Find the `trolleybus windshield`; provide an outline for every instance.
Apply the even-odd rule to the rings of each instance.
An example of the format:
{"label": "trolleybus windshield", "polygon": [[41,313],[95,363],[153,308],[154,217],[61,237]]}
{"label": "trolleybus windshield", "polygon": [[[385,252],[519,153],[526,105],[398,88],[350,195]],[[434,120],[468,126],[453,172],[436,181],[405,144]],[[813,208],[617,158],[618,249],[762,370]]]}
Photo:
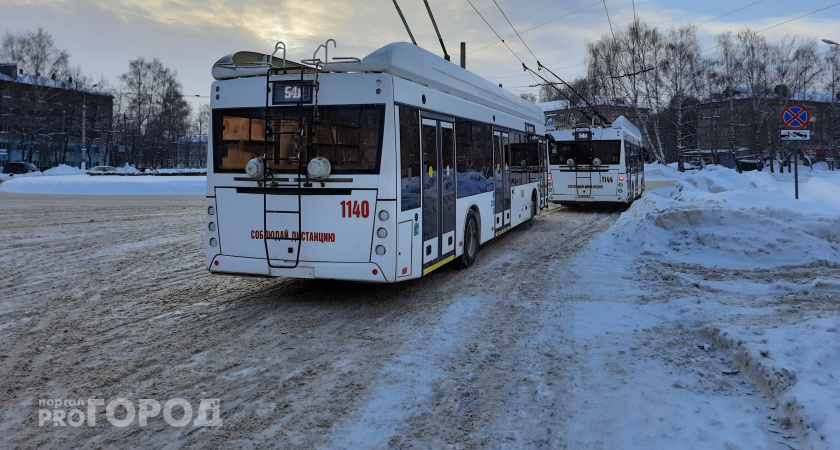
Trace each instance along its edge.
{"label": "trolleybus windshield", "polygon": [[550,152],[550,164],[557,165],[561,165],[566,164],[569,159],[573,159],[577,165],[591,165],[594,158],[599,158],[602,165],[620,164],[621,150],[621,141],[615,140],[594,140],[590,141],[576,141],[568,142],[559,140]]}
{"label": "trolleybus windshield", "polygon": [[[303,165],[318,155],[329,159],[333,173],[349,173],[372,174],[379,173],[379,167],[384,119],[384,105],[342,105],[334,106],[303,107],[301,132],[301,116],[297,107],[270,108],[267,116],[264,108],[216,109],[213,114],[213,140],[214,172],[219,173],[243,173],[249,159],[265,155],[270,169],[279,172],[297,172],[297,163],[283,158],[296,157],[298,150]],[[267,121],[269,133],[265,133]]]}

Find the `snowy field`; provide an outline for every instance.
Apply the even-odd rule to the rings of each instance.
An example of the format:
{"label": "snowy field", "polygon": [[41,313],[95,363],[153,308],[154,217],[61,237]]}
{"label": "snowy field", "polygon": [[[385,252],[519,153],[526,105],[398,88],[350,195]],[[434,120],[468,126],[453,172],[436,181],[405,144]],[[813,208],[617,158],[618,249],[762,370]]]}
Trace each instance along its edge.
{"label": "snowy field", "polygon": [[[43,172],[10,176],[6,174],[0,175],[0,192],[51,194],[98,195],[205,195],[206,176],[179,176],[175,175],[159,176],[89,176],[86,171],[63,165]],[[123,174],[134,175],[140,172],[132,167],[121,167],[117,170]]]}
{"label": "snowy field", "polygon": [[[0,209],[7,213],[0,259],[9,280],[0,304],[0,447],[64,446],[69,441],[104,446],[371,448],[616,448],[837,449],[840,439],[840,171],[800,170],[800,200],[795,200],[792,174],[743,173],[716,167],[681,174],[668,166],[648,165],[648,193],[627,210],[554,208],[537,218],[532,230],[515,230],[481,248],[476,265],[464,271],[441,270],[424,279],[390,286],[210,276],[203,266],[203,177],[92,177],[85,175],[17,176],[0,184]],[[93,397],[221,399],[224,427],[173,429],[158,419],[145,427],[38,427],[35,403],[39,398]],[[129,193],[124,199],[32,194],[46,192]],[[142,197],[164,191],[197,197]]]}

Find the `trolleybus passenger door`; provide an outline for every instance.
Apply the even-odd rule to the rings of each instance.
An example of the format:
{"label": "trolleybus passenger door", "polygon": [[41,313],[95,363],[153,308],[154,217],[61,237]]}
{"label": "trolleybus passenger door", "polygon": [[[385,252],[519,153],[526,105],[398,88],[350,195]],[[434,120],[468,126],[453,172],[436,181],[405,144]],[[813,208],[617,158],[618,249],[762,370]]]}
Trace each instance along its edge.
{"label": "trolleybus passenger door", "polygon": [[510,156],[509,133],[495,131],[494,134],[494,168],[495,196],[494,200],[495,204],[495,230],[498,232],[510,225],[511,194],[510,181]]}
{"label": "trolleybus passenger door", "polygon": [[423,263],[424,273],[431,270],[440,263],[454,258],[455,244],[455,147],[454,124],[448,121],[424,118],[422,122],[422,149],[424,173],[423,178]]}

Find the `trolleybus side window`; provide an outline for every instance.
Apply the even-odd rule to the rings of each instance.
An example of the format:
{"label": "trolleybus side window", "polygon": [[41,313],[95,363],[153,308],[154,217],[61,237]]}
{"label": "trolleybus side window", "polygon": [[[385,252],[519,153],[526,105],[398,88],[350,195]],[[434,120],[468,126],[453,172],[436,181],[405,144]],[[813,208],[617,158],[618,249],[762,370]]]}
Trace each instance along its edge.
{"label": "trolleybus side window", "polygon": [[523,184],[536,181],[539,175],[541,168],[540,159],[542,142],[536,136],[515,132],[514,134],[516,141],[511,144],[512,160],[512,179],[519,184]]}
{"label": "trolleybus side window", "polygon": [[296,155],[299,148],[301,160],[306,163],[316,156],[323,156],[329,160],[334,173],[378,173],[384,121],[384,105],[352,105],[348,106],[320,106],[316,119],[312,106],[303,109],[303,133],[299,147],[296,141],[300,118],[297,108],[270,108],[268,115],[270,130],[276,132],[293,132],[289,134],[273,134],[266,138],[265,110],[259,108],[214,110],[214,167],[216,172],[226,173],[244,173],[245,166],[250,159],[266,154],[269,166],[275,171],[297,171],[297,164],[281,159]]}
{"label": "trolleybus side window", "polygon": [[493,191],[492,168],[492,130],[491,125],[460,119],[456,121],[457,185],[457,197],[461,198],[481,193]]}
{"label": "trolleybus side window", "polygon": [[401,212],[421,207],[421,188],[420,149],[420,132],[419,111],[400,105],[399,110],[400,134],[400,155],[401,177]]}

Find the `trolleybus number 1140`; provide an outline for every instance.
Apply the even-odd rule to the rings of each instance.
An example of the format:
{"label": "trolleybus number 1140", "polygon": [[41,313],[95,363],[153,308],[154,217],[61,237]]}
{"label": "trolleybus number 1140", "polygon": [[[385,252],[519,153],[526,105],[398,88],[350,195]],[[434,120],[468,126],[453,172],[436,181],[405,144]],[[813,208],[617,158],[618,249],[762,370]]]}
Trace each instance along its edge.
{"label": "trolleybus number 1140", "polygon": [[365,218],[369,217],[369,201],[341,201],[342,213],[342,217],[345,218],[360,217]]}

